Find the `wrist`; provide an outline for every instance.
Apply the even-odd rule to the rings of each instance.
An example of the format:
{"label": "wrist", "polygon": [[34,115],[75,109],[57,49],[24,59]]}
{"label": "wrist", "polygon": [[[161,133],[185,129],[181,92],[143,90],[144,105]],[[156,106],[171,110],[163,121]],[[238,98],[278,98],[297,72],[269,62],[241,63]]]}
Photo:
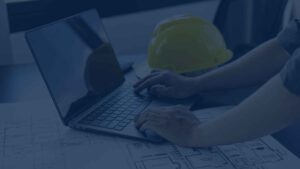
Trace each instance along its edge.
{"label": "wrist", "polygon": [[203,124],[201,124],[197,126],[196,125],[192,132],[192,139],[191,137],[189,145],[191,145],[191,147],[206,147],[210,146],[208,141],[206,141],[208,137],[206,136],[205,135],[205,130],[203,126]]}
{"label": "wrist", "polygon": [[196,94],[197,94],[207,91],[208,89],[206,86],[206,81],[204,77],[202,76],[198,77],[197,77],[193,79],[193,84],[192,82],[193,86],[193,90],[195,91],[192,91]]}
{"label": "wrist", "polygon": [[191,93],[196,94],[198,93],[199,87],[198,79],[196,78],[191,78],[189,84],[191,85],[190,89],[191,87]]}

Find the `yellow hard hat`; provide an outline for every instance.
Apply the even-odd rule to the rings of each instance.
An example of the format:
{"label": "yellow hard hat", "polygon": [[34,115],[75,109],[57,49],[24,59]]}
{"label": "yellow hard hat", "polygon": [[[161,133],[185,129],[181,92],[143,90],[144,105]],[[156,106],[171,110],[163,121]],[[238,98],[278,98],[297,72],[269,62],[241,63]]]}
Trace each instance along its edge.
{"label": "yellow hard hat", "polygon": [[179,73],[195,72],[212,68],[224,63],[231,59],[232,55],[231,51],[227,49],[226,45],[222,36],[218,29],[212,24],[198,17],[192,16],[182,16],[170,19],[169,19],[159,24],[154,31],[152,40],[148,50],[148,63],[151,69],[159,69],[170,70]]}

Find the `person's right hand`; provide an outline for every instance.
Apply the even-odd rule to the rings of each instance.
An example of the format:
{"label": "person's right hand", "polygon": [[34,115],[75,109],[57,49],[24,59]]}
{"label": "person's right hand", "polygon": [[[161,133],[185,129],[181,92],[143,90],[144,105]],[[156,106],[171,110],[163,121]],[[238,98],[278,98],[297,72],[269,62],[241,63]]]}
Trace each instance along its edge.
{"label": "person's right hand", "polygon": [[161,98],[165,98],[180,99],[189,97],[195,94],[196,94],[197,84],[196,85],[196,80],[195,78],[187,77],[173,73],[169,71],[158,71],[152,73],[138,82],[134,85],[135,91],[137,93],[139,93],[145,89],[148,89],[149,94],[153,95],[153,96]]}

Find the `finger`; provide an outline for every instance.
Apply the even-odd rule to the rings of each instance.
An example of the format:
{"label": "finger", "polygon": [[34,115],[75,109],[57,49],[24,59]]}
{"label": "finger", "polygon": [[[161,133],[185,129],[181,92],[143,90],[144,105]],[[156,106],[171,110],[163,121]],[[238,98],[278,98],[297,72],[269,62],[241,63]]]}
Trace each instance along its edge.
{"label": "finger", "polygon": [[[155,134],[150,137],[158,137],[166,139],[164,136],[165,135],[163,131],[164,129],[154,122],[147,122],[143,124],[139,130],[142,133],[147,134],[145,135],[151,134]],[[151,131],[151,133],[150,133],[146,131]]]}
{"label": "finger", "polygon": [[160,73],[159,75],[151,77],[146,80],[136,87],[134,91],[137,93],[141,92],[141,91],[154,85],[159,84],[164,82],[164,78],[163,77]]}
{"label": "finger", "polygon": [[147,130],[152,130],[153,132],[153,127],[154,129],[153,124],[153,123],[148,121],[148,122],[143,123],[138,129],[140,132],[145,132]]}
{"label": "finger", "polygon": [[148,109],[147,111],[143,112],[136,116],[135,123],[136,128],[139,129],[148,119],[149,113]]}
{"label": "finger", "polygon": [[145,81],[148,80],[148,79],[154,77],[152,76],[156,76],[160,74],[159,72],[154,72],[152,73],[140,80],[132,86],[135,88]]}
{"label": "finger", "polygon": [[150,72],[152,73],[156,73],[154,72],[159,73],[160,73],[164,71],[163,69],[154,69]]}
{"label": "finger", "polygon": [[144,132],[148,130],[149,130],[153,132],[156,134],[160,135],[162,133],[161,131],[162,129],[158,123],[154,121],[148,121],[142,125],[139,129],[140,132]]}
{"label": "finger", "polygon": [[171,92],[170,87],[168,87],[161,85],[154,85],[156,86],[152,86],[149,90],[149,93],[154,96],[157,97],[161,98],[166,97],[164,98],[172,97],[172,93]]}
{"label": "finger", "polygon": [[145,122],[150,121],[158,121],[163,117],[160,117],[161,115],[157,109],[151,108],[145,111],[146,112],[140,113],[140,114],[136,116],[135,120],[135,124],[136,128],[140,128]]}

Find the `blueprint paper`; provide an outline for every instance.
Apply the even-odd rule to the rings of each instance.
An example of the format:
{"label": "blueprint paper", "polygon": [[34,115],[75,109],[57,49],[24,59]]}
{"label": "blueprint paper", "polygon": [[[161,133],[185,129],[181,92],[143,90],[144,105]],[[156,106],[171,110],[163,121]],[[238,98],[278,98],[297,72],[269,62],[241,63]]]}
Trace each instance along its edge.
{"label": "blueprint paper", "polygon": [[[34,103],[0,104],[0,169],[219,169],[275,169],[279,168],[298,169],[300,165],[298,157],[296,157],[271,137],[267,137],[245,143],[232,145],[215,147],[208,149],[190,149],[179,147],[169,144],[158,145],[116,137],[86,133],[72,130],[67,127],[63,126],[53,105],[48,101],[39,101]],[[228,108],[222,108],[218,109],[202,111],[196,114],[204,121],[216,117],[218,112],[225,112]]]}
{"label": "blueprint paper", "polygon": [[[137,169],[281,169],[285,168],[292,169],[300,169],[300,160],[274,139],[270,135],[253,141],[231,145],[220,146],[204,149],[196,149],[184,148],[168,144],[158,145],[147,143],[129,141],[124,147],[124,152],[127,152],[128,160],[132,168]],[[206,121],[215,117],[221,113],[229,109],[231,107],[222,107],[224,108],[209,109],[196,113],[199,119]]]}
{"label": "blueprint paper", "polygon": [[244,143],[232,145],[215,147],[206,149],[191,149],[168,145],[155,145],[147,143],[136,142],[128,143],[125,148],[128,153],[129,158],[128,161],[131,162],[131,167],[137,169],[280,169],[284,168],[293,169],[299,169],[300,163],[299,159],[292,154],[272,138],[270,137],[266,137],[264,138]]}
{"label": "blueprint paper", "polygon": [[43,102],[28,103],[12,104],[0,104],[0,169],[98,169],[102,167],[126,169],[127,163],[123,156],[119,151],[118,144],[115,137],[102,136],[73,130],[63,126],[53,105],[48,101]]}

